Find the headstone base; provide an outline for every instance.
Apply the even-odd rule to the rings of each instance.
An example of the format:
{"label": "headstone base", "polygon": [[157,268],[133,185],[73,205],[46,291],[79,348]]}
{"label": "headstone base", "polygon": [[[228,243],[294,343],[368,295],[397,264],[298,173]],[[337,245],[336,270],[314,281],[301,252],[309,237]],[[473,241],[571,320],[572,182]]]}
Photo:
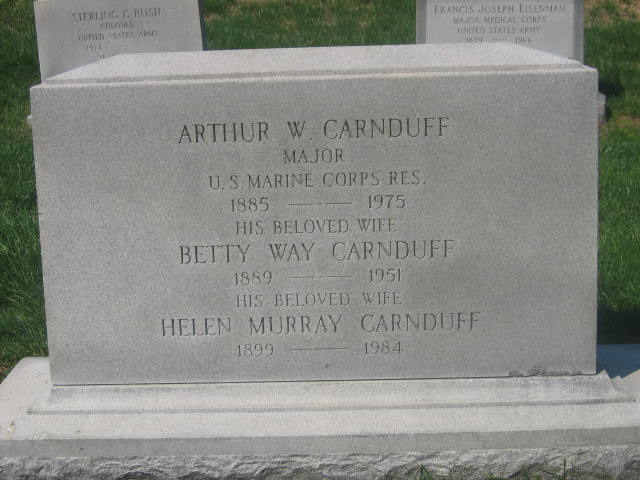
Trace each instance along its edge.
{"label": "headstone base", "polygon": [[0,387],[0,458],[0,475],[3,479],[22,478],[31,471],[47,470],[46,478],[121,478],[126,470],[149,478],[178,478],[186,472],[200,473],[206,478],[318,475],[324,478],[365,478],[390,474],[402,478],[422,464],[435,474],[444,474],[446,469],[463,469],[469,480],[489,473],[510,476],[513,469],[540,469],[547,471],[580,466],[585,474],[605,472],[617,479],[637,478],[640,459],[640,346],[600,346],[599,361],[604,370],[595,375],[540,377],[390,381],[249,383],[67,387],[50,386],[48,358],[23,359]]}
{"label": "headstone base", "polygon": [[120,458],[88,457],[64,458],[0,458],[0,474],[4,480],[40,478],[51,480],[83,479],[110,480],[134,479],[155,480],[213,479],[218,480],[317,480],[366,480],[379,479],[402,480],[430,479],[437,480],[487,480],[491,478],[554,480],[561,478],[581,480],[637,480],[639,476],[640,446],[600,446],[542,449],[523,449],[450,451],[431,453],[329,454],[317,455],[268,455],[151,456]]}

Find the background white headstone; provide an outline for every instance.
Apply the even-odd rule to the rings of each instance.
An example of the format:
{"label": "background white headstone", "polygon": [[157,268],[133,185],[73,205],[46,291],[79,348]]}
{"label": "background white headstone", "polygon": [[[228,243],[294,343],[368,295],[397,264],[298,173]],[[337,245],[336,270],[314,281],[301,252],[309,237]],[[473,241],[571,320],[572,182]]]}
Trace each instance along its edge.
{"label": "background white headstone", "polygon": [[506,41],[583,61],[583,0],[492,0],[488,1],[468,0],[417,0],[416,32],[417,36],[417,43],[469,43]]}
{"label": "background white headstone", "polygon": [[123,53],[191,51],[204,49],[205,36],[199,0],[37,0],[34,5],[41,76],[43,80],[49,77],[110,56]]}

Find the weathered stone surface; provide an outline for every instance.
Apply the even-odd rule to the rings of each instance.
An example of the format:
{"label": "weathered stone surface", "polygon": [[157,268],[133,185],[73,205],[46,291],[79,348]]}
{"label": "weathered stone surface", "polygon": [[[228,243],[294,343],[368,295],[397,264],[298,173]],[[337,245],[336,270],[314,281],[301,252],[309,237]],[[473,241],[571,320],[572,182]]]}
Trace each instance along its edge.
{"label": "weathered stone surface", "polygon": [[41,76],[43,80],[52,76],[116,54],[143,52],[189,51],[202,50],[205,42],[204,24],[201,16],[199,0],[36,0],[34,6]]}
{"label": "weathered stone surface", "polygon": [[236,480],[270,480],[276,478],[286,480],[321,479],[332,480],[411,479],[421,466],[435,479],[460,478],[466,480],[484,480],[491,475],[507,478],[526,478],[525,471],[532,478],[555,480],[566,472],[568,480],[637,480],[640,476],[640,446],[598,446],[580,448],[449,452],[431,453],[396,453],[374,454],[269,456],[235,456],[145,457],[117,459],[99,458],[0,458],[0,477],[4,480],[23,480],[38,478],[50,480],[67,480],[71,478],[79,480],[195,480],[199,479]]}
{"label": "weathered stone surface", "polygon": [[129,55],[113,57],[58,76],[32,90],[32,112],[48,332],[54,385],[472,377],[584,374],[595,373],[597,178],[596,72],[574,61],[510,44],[353,47]]}
{"label": "weathered stone surface", "polygon": [[490,2],[481,2],[458,0],[417,0],[416,31],[417,43],[468,43],[506,41],[537,49],[582,61],[583,57],[583,0],[528,0],[524,1],[504,0],[497,0]]}

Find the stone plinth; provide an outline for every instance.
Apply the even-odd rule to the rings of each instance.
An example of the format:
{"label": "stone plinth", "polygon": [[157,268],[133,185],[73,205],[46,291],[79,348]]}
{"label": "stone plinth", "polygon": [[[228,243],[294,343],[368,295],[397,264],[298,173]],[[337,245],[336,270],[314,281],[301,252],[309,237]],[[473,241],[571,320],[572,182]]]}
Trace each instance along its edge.
{"label": "stone plinth", "polygon": [[574,469],[585,479],[602,478],[603,473],[620,480],[635,480],[640,456],[640,389],[638,363],[640,349],[636,346],[602,346],[598,360],[606,369],[595,375],[559,377],[394,381],[261,383],[250,384],[51,387],[47,359],[24,359],[0,387],[0,471],[6,479],[23,478],[29,472],[46,472],[48,479],[73,477],[109,479],[138,474],[150,478],[179,478],[188,474],[216,478],[262,478],[270,474],[289,479],[304,474],[335,478],[407,477],[420,465],[441,476],[455,471],[469,479],[480,479],[491,473],[507,477],[525,468],[529,474],[559,474],[565,469]]}

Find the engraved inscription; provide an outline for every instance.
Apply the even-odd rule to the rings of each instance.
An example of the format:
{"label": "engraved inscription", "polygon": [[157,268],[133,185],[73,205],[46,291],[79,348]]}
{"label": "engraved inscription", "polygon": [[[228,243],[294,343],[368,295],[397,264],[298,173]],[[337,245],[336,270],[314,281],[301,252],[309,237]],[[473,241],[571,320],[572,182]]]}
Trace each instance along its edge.
{"label": "engraved inscription", "polygon": [[[424,115],[351,118],[299,119],[278,123],[268,119],[224,119],[177,123],[172,141],[180,149],[188,147],[216,151],[206,172],[193,171],[204,198],[210,198],[219,217],[225,219],[209,238],[191,239],[169,247],[174,251],[173,263],[188,271],[199,272],[205,269],[225,289],[227,311],[216,315],[175,317],[168,315],[160,319],[158,334],[168,340],[207,339],[223,349],[222,338],[234,336],[234,350],[226,347],[229,356],[237,361],[272,362],[287,355],[356,355],[377,362],[392,361],[415,349],[415,336],[453,334],[468,336],[484,326],[484,315],[470,306],[434,307],[428,297],[416,298],[405,289],[434,265],[441,269],[463,251],[466,245],[440,228],[411,230],[413,216],[422,214],[417,199],[426,193],[429,163],[388,162],[389,168],[372,165],[358,155],[360,142],[436,142],[455,134],[455,120],[445,113]],[[229,145],[239,152],[259,147],[261,162],[245,162],[243,156],[227,158]],[[500,8],[483,5],[484,13],[503,13]]]}
{"label": "engraved inscription", "polygon": [[140,50],[141,46],[162,36],[170,35],[172,33],[162,28],[164,18],[171,15],[166,9],[141,2],[134,8],[115,8],[99,10],[74,10],[69,13],[72,25],[76,31],[75,39],[82,53],[87,56],[88,61],[94,61],[106,58],[117,54]]}
{"label": "engraved inscription", "polygon": [[573,0],[516,1],[474,2],[439,0],[429,1],[429,8],[427,14],[428,23],[427,30],[430,42],[464,42],[468,43],[506,41],[548,51],[552,53],[572,55],[573,41]]}

